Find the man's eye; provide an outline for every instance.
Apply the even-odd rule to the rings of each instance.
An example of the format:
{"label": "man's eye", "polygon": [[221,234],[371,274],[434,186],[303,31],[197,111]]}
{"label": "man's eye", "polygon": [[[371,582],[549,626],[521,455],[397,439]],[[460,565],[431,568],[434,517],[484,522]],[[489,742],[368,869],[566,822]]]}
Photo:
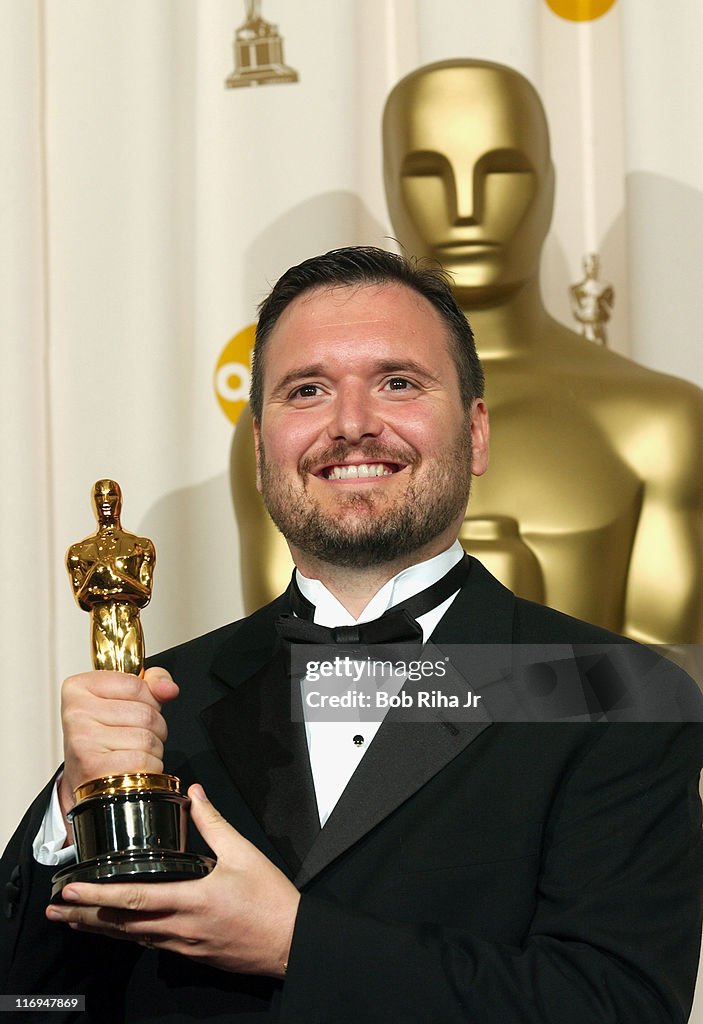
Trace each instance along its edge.
{"label": "man's eye", "polygon": [[320,393],[319,385],[314,384],[305,384],[298,387],[291,393],[290,397],[291,399],[302,398],[310,398],[317,397]]}
{"label": "man's eye", "polygon": [[401,391],[410,390],[413,386],[411,382],[404,378],[400,377],[392,377],[387,380],[386,383],[387,388],[392,391]]}

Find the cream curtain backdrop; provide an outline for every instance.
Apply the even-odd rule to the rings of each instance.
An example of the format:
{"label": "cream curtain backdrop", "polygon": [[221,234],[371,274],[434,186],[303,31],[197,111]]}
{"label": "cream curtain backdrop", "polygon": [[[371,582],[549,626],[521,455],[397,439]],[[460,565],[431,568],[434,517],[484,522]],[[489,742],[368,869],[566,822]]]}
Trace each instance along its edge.
{"label": "cream curtain backdrop", "polygon": [[142,617],[150,652],[237,618],[241,611],[236,527],[229,497],[228,456],[232,428],[214,397],[213,372],[226,341],[254,319],[256,303],[287,265],[325,249],[348,243],[392,245],[382,186],[380,123],[384,99],[395,81],[418,65],[455,56],[486,58],[514,66],[533,80],[547,107],[557,171],[557,204],[542,273],[549,311],[572,326],[566,288],[581,277],[582,255],[597,250],[618,296],[609,336],[613,348],[702,385],[697,274],[703,230],[703,84],[699,70],[703,7],[698,0],[617,0],[596,20],[569,21],[540,0],[263,0],[261,14],[278,25],[299,83],[227,90],[223,81],[233,68],[232,39],[246,12],[241,0],[0,0],[1,255],[2,595],[1,839],[7,839],[22,811],[61,758],[57,697],[61,678],[88,667],[88,617],[76,610],[62,564],[66,547],[94,529],[89,497],[93,480],[111,475],[124,487],[124,526],[153,538],[159,552],[154,601]]}

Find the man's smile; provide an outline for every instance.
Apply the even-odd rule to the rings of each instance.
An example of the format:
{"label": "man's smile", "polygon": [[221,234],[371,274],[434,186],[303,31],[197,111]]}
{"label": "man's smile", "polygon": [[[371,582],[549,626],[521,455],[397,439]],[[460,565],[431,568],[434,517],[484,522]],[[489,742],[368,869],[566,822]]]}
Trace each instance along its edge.
{"label": "man's smile", "polygon": [[405,468],[404,464],[384,462],[363,462],[361,463],[348,463],[332,464],[324,466],[314,475],[321,479],[337,481],[353,479],[360,480],[390,476]]}

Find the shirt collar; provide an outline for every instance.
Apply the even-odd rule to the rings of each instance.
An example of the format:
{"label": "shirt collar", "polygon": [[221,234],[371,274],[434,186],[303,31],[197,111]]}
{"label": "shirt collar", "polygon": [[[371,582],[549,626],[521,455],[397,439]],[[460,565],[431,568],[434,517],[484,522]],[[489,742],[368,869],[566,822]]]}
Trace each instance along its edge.
{"label": "shirt collar", "polygon": [[427,560],[408,567],[384,584],[367,605],[356,620],[319,580],[307,578],[296,568],[296,580],[302,593],[315,607],[314,623],[327,626],[352,625],[356,622],[367,622],[379,617],[389,608],[415,595],[441,579],[465,554],[458,539],[447,550]]}

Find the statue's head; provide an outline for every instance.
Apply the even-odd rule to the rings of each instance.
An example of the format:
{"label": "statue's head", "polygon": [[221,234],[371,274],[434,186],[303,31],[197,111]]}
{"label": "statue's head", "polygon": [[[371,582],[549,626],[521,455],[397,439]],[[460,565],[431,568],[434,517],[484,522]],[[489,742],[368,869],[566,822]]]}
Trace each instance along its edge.
{"label": "statue's head", "polygon": [[383,118],[384,170],[388,206],[395,233],[409,255],[434,257],[452,276],[458,300],[470,304],[498,299],[537,274],[542,246],[548,230],[553,206],[554,177],[545,112],[534,88],[521,74],[507,67],[483,61],[465,59],[440,62],[416,70],[396,84],[387,101]]}
{"label": "statue's head", "polygon": [[99,523],[107,523],[119,520],[122,503],[122,498],[119,486],[114,480],[102,479],[94,484],[93,497],[97,516]]}
{"label": "statue's head", "polygon": [[594,280],[598,278],[600,271],[600,260],[597,254],[592,253],[584,256],[583,261],[583,267],[586,277]]}

